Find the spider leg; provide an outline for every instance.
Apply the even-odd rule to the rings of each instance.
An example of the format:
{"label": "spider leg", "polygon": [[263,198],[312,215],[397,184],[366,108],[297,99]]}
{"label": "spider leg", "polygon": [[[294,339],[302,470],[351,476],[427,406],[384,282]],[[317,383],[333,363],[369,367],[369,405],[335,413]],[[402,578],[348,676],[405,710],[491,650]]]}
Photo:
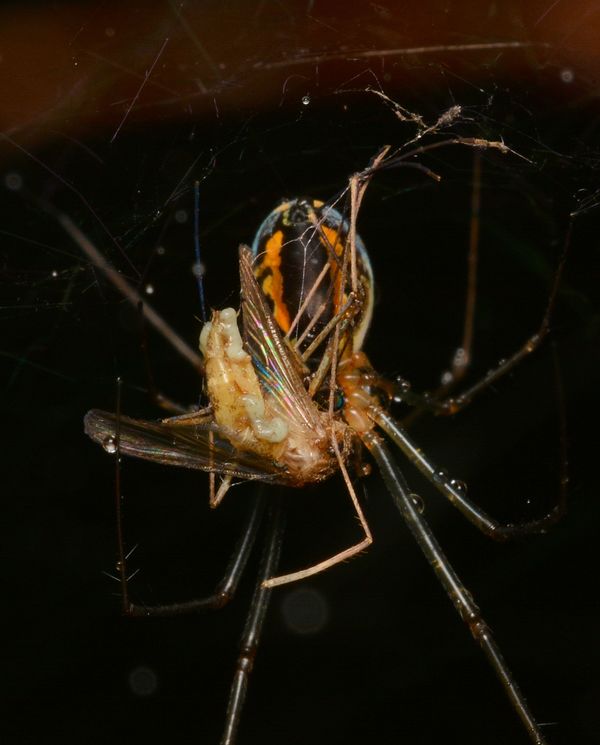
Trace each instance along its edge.
{"label": "spider leg", "polygon": [[473,344],[475,312],[477,295],[477,275],[479,255],[480,218],[481,200],[481,150],[475,149],[473,153],[473,174],[471,196],[471,204],[469,234],[469,248],[467,258],[467,284],[464,303],[464,314],[462,340],[459,347],[454,352],[450,369],[443,376],[443,384],[432,396],[438,400],[446,396],[457,383],[465,377],[472,360],[472,348]]}
{"label": "spider leg", "polygon": [[[231,556],[224,575],[217,585],[213,593],[202,598],[179,603],[150,606],[131,603],[128,599],[125,579],[124,588],[124,609],[126,614],[130,616],[167,616],[206,610],[220,609],[231,600],[235,593],[251,552],[264,515],[265,498],[262,492],[254,499],[240,536]],[[126,575],[121,574],[122,582]]]}
{"label": "spider leg", "polygon": [[203,360],[148,302],[107,259],[71,219],[44,202],[44,208],[53,215],[63,229],[89,260],[138,312],[141,323],[141,347],[144,359],[149,394],[158,406],[173,414],[186,413],[189,409],[162,393],[156,386],[150,364],[145,322],[149,323],[165,340],[169,345],[200,373],[203,371]]}
{"label": "spider leg", "polygon": [[[480,393],[490,386],[496,383],[522,361],[538,348],[550,331],[550,323],[553,312],[570,243],[572,230],[572,219],[567,230],[563,250],[553,277],[552,285],[545,310],[539,327],[512,355],[503,360],[483,377],[457,395],[444,398],[440,398],[446,391],[446,385],[432,394],[417,394],[402,389],[402,382],[398,393],[398,399],[423,409],[428,409],[437,414],[452,415],[460,411],[470,404]],[[404,423],[412,423],[415,415],[409,414]],[[465,320],[465,339],[468,319],[468,311]],[[454,385],[454,379],[448,384],[448,388]],[[455,375],[453,370],[450,375]]]}
{"label": "spider leg", "polygon": [[230,691],[223,734],[219,745],[233,745],[246,696],[250,674],[252,670],[272,590],[265,586],[265,580],[277,570],[281,548],[284,526],[284,517],[281,505],[277,503],[271,507],[267,524],[265,544],[257,581],[251,602],[247,619],[240,641],[240,650]]}
{"label": "spider leg", "polygon": [[436,540],[427,523],[413,502],[410,491],[404,478],[383,442],[380,436],[371,431],[360,435],[377,463],[387,487],[396,505],[418,544],[462,619],[468,626],[471,633],[482,649],[498,678],[502,684],[511,703],[521,720],[531,739],[537,745],[545,745],[546,741],[530,711],[528,706],[512,674],[508,668],[487,624],[481,615],[479,609],[455,572]]}
{"label": "spider leg", "polygon": [[190,347],[154,309],[140,294],[108,261],[80,229],[73,222],[67,215],[60,213],[55,213],[56,218],[61,226],[102,274],[106,277],[128,302],[137,308],[142,305],[144,317],[167,342],[195,369],[200,372],[204,371],[202,357]]}
{"label": "spider leg", "polygon": [[[526,534],[543,532],[562,517],[566,509],[566,488],[568,480],[565,468],[566,458],[562,452],[559,486],[559,497],[556,506],[545,517],[519,524],[502,524],[492,518],[467,497],[464,483],[451,478],[434,464],[413,441],[406,432],[389,414],[379,407],[372,407],[368,412],[372,418],[417,468],[465,517],[485,534],[497,540],[504,540]],[[564,447],[564,434],[561,426],[561,451]]]}

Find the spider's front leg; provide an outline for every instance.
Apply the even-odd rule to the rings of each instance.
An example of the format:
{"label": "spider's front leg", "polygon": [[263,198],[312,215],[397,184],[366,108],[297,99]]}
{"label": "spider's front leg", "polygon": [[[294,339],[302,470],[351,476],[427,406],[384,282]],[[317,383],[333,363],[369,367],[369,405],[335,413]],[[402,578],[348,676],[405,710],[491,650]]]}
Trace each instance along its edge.
{"label": "spider's front leg", "polygon": [[532,533],[544,532],[561,518],[566,508],[566,495],[567,477],[565,469],[561,468],[558,499],[555,507],[542,518],[518,524],[503,524],[491,517],[467,496],[465,483],[450,476],[435,464],[411,438],[404,427],[387,411],[387,404],[394,396],[395,384],[385,380],[374,371],[364,353],[358,352],[340,365],[342,387],[346,389],[346,395],[351,392],[352,400],[356,401],[356,423],[351,425],[358,432],[370,430],[364,423],[365,418],[378,425],[425,477],[472,523],[484,533],[496,540],[504,540]]}

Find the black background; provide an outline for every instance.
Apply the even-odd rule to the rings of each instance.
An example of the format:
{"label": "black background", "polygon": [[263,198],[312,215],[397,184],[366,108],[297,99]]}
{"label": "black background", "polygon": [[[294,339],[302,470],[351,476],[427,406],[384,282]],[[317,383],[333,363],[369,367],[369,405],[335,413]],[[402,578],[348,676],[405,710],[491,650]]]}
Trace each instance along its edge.
{"label": "black background", "polygon": [[[404,469],[451,561],[479,603],[551,744],[597,741],[598,671],[596,553],[597,518],[594,418],[598,331],[597,290],[598,210],[593,208],[598,141],[597,79],[584,71],[567,40],[562,46],[352,58],[352,51],[390,48],[390,38],[376,44],[373,27],[401,36],[407,19],[396,5],[371,6],[356,23],[352,40],[335,30],[349,20],[334,6],[214,10],[210,22],[234,23],[249,49],[255,32],[256,48],[235,71],[206,63],[210,33],[201,51],[165,7],[150,36],[129,28],[138,73],[127,99],[111,93],[112,76],[89,78],[90,27],[105,33],[92,5],[77,8],[88,15],[81,34],[58,6],[55,18],[73,25],[72,53],[81,63],[82,98],[69,108],[9,130],[2,146],[2,366],[5,615],[15,622],[3,638],[3,679],[10,711],[3,724],[5,742],[217,742],[257,556],[234,603],[214,615],[131,621],[120,616],[118,585],[103,574],[114,572],[114,462],[82,434],[82,417],[89,408],[115,409],[115,377],[123,377],[123,411],[147,418],[161,416],[146,394],[146,375],[136,315],[92,269],[41,203],[68,214],[133,282],[154,287],[151,301],[192,346],[197,342],[200,310],[192,272],[192,183],[201,180],[201,238],[209,304],[217,308],[237,304],[236,252],[280,198],[304,194],[328,200],[385,144],[400,145],[416,133],[366,87],[376,87],[429,122],[456,103],[465,109],[453,133],[503,140],[524,157],[483,152],[481,258],[473,381],[524,341],[540,321],[553,271],[567,234],[569,213],[579,209],[550,339],[537,354],[452,421],[424,417],[412,431],[431,457],[468,483],[471,497],[503,521],[529,519],[552,508],[558,487],[557,386],[550,340],[555,342],[565,400],[571,481],[568,515],[550,533],[507,545],[493,545],[452,510],[407,464]],[[285,620],[284,602],[301,588],[275,590],[245,709],[239,743],[499,743],[528,741],[497,683],[374,475],[364,481],[365,507],[376,541],[368,553],[307,583],[329,610],[319,633],[297,635]],[[473,151],[452,147],[418,159],[442,177],[439,184],[416,170],[389,171],[372,182],[359,219],[359,230],[372,256],[378,300],[366,351],[382,374],[406,376],[418,391],[435,386],[460,340],[469,226]],[[131,570],[141,569],[130,586],[135,599],[151,603],[191,598],[209,590],[220,576],[254,491],[250,485],[236,487],[216,513],[208,510],[206,476],[125,460],[122,475]],[[281,565],[292,571],[356,542],[359,534],[341,483],[336,479],[315,489],[272,494],[288,506],[288,531]],[[153,377],[166,393],[186,403],[196,401],[200,385],[193,371],[151,332],[147,333]],[[122,116],[166,37],[187,65],[144,110],[143,89],[129,118]],[[462,33],[461,7],[447,6],[451,28],[445,43],[489,42],[493,21]],[[528,40],[514,3],[494,39]],[[328,47],[298,32],[307,19],[330,28]],[[199,65],[215,89],[196,99],[187,93]],[[433,3],[429,20],[433,39],[444,10]],[[152,679],[144,696],[134,685]],[[111,18],[119,38],[119,10]]]}

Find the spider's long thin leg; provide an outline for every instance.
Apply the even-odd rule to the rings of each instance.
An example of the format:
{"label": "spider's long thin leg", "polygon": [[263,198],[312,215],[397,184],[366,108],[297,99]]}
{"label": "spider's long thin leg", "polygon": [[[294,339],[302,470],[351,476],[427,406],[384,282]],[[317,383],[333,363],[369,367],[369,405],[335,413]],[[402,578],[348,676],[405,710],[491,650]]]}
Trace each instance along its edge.
{"label": "spider's long thin leg", "polygon": [[[473,401],[475,397],[490,386],[496,383],[524,359],[538,348],[550,331],[550,324],[570,244],[572,229],[572,219],[567,230],[563,250],[553,277],[552,285],[545,310],[539,328],[512,355],[502,361],[482,378],[457,395],[451,396],[444,399],[438,399],[435,394],[420,395],[407,390],[403,392],[401,383],[398,391],[398,399],[403,400],[412,405],[425,409],[429,409],[438,414],[452,415],[463,409]],[[409,414],[404,423],[410,422],[413,416]]]}
{"label": "spider's long thin leg", "polygon": [[491,633],[477,606],[457,575],[437,542],[428,525],[414,504],[405,480],[387,449],[378,435],[371,431],[361,434],[363,441],[370,451],[377,463],[387,487],[410,530],[459,614],[480,646],[503,686],[508,697],[533,742],[537,745],[545,745],[546,741],[528,706]]}
{"label": "spider's long thin leg", "polygon": [[151,371],[145,327],[145,322],[149,323],[165,340],[169,345],[200,373],[203,371],[203,360],[148,302],[108,260],[69,217],[44,203],[44,208],[52,214],[64,230],[77,245],[89,260],[138,312],[141,322],[141,347],[144,358],[149,394],[158,406],[173,414],[180,414],[186,412],[188,408],[173,400],[161,392],[156,385]]}
{"label": "spider's long thin leg", "polygon": [[136,308],[142,307],[144,317],[167,342],[178,353],[200,373],[203,369],[203,362],[201,356],[191,348],[157,312],[135,288],[117,271],[88,238],[73,222],[67,215],[54,211],[55,216],[61,226],[94,265],[113,285],[120,292],[124,298]]}
{"label": "spider's long thin leg", "polygon": [[221,745],[233,745],[239,724],[248,686],[249,677],[252,670],[272,590],[264,585],[265,580],[277,571],[284,528],[284,516],[279,503],[272,505],[267,525],[266,541],[258,577],[245,626],[240,641],[240,650],[230,691]]}
{"label": "spider's long thin leg", "polygon": [[467,258],[467,284],[465,296],[462,339],[459,347],[455,350],[452,360],[450,369],[443,375],[443,383],[433,395],[438,400],[444,398],[465,375],[471,363],[474,332],[475,311],[477,294],[477,275],[479,256],[480,217],[481,201],[481,150],[475,149],[473,155],[473,174],[471,196],[471,205],[469,235],[469,248]]}
{"label": "spider's long thin leg", "polygon": [[[404,429],[386,412],[382,408],[374,407],[368,410],[373,419],[402,451],[406,456],[418,469],[465,517],[487,535],[498,540],[502,540],[530,533],[543,532],[560,519],[566,508],[566,489],[568,479],[565,466],[566,456],[564,452],[561,453],[561,470],[559,482],[559,492],[557,504],[547,515],[539,519],[519,524],[502,524],[490,517],[466,496],[464,483],[450,477],[442,470],[438,468],[424,455],[422,450],[415,444]],[[565,446],[563,429],[561,426],[561,451]]]}
{"label": "spider's long thin leg", "polygon": [[213,593],[203,598],[179,603],[151,606],[134,604],[127,599],[126,590],[124,594],[125,612],[131,616],[167,616],[191,612],[216,609],[223,607],[234,595],[246,565],[263,518],[265,505],[265,497],[261,492],[254,500],[238,541],[232,554],[223,577],[217,585]]}

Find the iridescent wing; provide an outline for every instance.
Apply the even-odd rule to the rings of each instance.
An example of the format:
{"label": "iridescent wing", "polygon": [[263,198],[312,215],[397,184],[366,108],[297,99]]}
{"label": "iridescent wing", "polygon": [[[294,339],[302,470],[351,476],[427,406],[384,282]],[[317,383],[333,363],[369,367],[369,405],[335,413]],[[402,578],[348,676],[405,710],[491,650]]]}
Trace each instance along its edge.
{"label": "iridescent wing", "polygon": [[93,409],[84,417],[84,428],[87,435],[108,450],[114,452],[118,432],[119,450],[123,454],[164,464],[235,476],[243,479],[258,480],[269,483],[287,483],[285,468],[276,462],[253,453],[234,448],[217,426],[209,420],[205,423],[185,426],[166,420],[155,422],[137,419]]}
{"label": "iridescent wing", "polygon": [[318,410],[306,391],[299,373],[300,364],[295,362],[292,356],[293,352],[285,343],[254,275],[252,267],[252,256],[249,248],[243,245],[240,248],[240,273],[243,321],[243,333],[246,346],[252,357],[253,365],[263,387],[278,403],[289,422],[295,422],[302,428],[314,429],[322,426]]}

